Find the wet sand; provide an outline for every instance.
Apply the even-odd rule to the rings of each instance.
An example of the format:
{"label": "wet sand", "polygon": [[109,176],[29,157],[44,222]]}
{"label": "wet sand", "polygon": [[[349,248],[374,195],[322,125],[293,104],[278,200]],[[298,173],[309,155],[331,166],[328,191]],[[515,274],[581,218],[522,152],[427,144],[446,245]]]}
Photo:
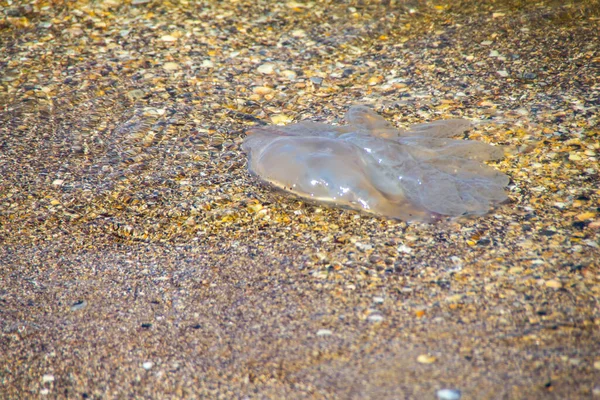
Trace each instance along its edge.
{"label": "wet sand", "polygon": [[[462,2],[302,3],[245,2],[212,3],[132,1],[123,5],[111,0],[102,2],[0,3],[0,307],[0,393],[2,398],[264,398],[435,399],[438,389],[460,390],[463,399],[600,399],[600,216],[599,153],[600,43],[598,2],[552,2],[532,4],[515,1]],[[467,118],[476,124],[464,137],[510,147],[511,154],[493,166],[510,176],[509,203],[480,218],[427,224],[401,222],[307,203],[263,186],[248,174],[240,144],[252,126],[306,120],[340,123],[350,104],[369,104],[398,127],[445,118]]]}

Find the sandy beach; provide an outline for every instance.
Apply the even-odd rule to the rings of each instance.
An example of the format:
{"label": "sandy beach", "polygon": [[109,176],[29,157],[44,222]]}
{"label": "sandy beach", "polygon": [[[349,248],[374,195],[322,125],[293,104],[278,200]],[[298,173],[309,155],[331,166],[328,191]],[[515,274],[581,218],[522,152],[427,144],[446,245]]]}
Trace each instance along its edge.
{"label": "sandy beach", "polygon": [[[25,2],[0,0],[0,399],[51,398],[370,399],[600,399],[600,35],[599,1],[297,1],[39,1]],[[311,203],[266,186],[248,173],[241,145],[249,128],[310,120],[342,125],[344,113],[352,104],[367,104],[398,128],[439,119],[466,118],[474,125],[462,138],[506,146],[507,158],[489,164],[510,176],[509,201],[483,217],[445,220],[434,224],[409,223]]]}

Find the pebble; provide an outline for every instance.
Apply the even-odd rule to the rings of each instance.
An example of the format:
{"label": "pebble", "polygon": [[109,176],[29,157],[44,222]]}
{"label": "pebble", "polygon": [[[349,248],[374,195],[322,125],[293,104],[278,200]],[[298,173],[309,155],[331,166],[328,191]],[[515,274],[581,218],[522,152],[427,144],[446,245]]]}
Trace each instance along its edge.
{"label": "pebble", "polygon": [[484,41],[480,43],[483,46],[488,46],[492,44],[493,42],[488,40],[486,41]]}
{"label": "pebble", "polygon": [[421,363],[422,364],[430,364],[434,363],[437,359],[436,357],[430,355],[424,354],[417,356],[417,362]]}
{"label": "pebble", "polygon": [[168,62],[163,65],[163,69],[167,71],[174,71],[180,69],[180,65],[174,62]]}
{"label": "pebble", "polygon": [[384,302],[384,298],[379,296],[375,296],[374,298],[373,296],[373,302],[379,304],[383,303]]}
{"label": "pebble", "polygon": [[257,71],[262,74],[272,74],[274,71],[274,65],[270,63],[266,63],[261,65],[257,68]]}
{"label": "pebble", "polygon": [[381,76],[374,76],[370,78],[369,78],[368,82],[367,82],[369,86],[373,86],[378,84],[382,82],[382,80],[383,80]]}
{"label": "pebble", "polygon": [[574,161],[580,161],[582,159],[579,155],[575,153],[571,153],[569,156],[569,160]]}
{"label": "pebble", "polygon": [[456,295],[451,295],[445,298],[448,303],[455,303],[460,302],[463,298],[463,294],[454,294]]}
{"label": "pebble", "polygon": [[173,42],[177,41],[177,38],[171,35],[165,35],[160,38],[161,41],[168,42]]}
{"label": "pebble", "polygon": [[292,80],[296,79],[297,75],[297,74],[295,71],[291,70],[284,70],[279,73],[279,74],[287,79]]}
{"label": "pebble", "polygon": [[576,217],[576,219],[580,221],[584,221],[589,219],[593,219],[596,215],[596,213],[592,212],[584,212],[586,213],[578,214]]}
{"label": "pebble", "polygon": [[55,179],[52,183],[53,186],[62,186],[64,182],[64,180],[60,179]]}
{"label": "pebble", "polygon": [[133,99],[140,99],[144,97],[146,95],[144,91],[139,89],[133,89],[126,94]]}
{"label": "pebble", "polygon": [[203,60],[201,66],[204,68],[212,68],[214,67],[214,63],[210,60]]}
{"label": "pebble", "polygon": [[319,336],[328,336],[332,335],[332,331],[328,329],[321,329],[317,331],[316,335]]}
{"label": "pebble", "polygon": [[291,116],[283,114],[275,114],[270,117],[272,123],[278,125],[284,125],[289,123],[292,122],[293,118]]}
{"label": "pebble", "polygon": [[497,74],[501,76],[502,77],[507,77],[509,76],[508,72],[504,70],[499,70],[501,71],[497,71]]}
{"label": "pebble", "polygon": [[143,368],[147,370],[150,370],[154,365],[154,363],[150,361],[146,362],[145,361],[142,365]]}
{"label": "pebble", "polygon": [[439,400],[459,400],[461,397],[461,393],[459,390],[453,389],[442,389],[437,391],[437,396]]}
{"label": "pebble", "polygon": [[600,370],[600,360],[598,360],[594,362],[593,365],[594,369]]}
{"label": "pebble", "polygon": [[379,322],[383,321],[384,317],[382,315],[378,314],[373,314],[368,316],[367,320],[371,322]]}
{"label": "pebble", "polygon": [[426,312],[425,310],[421,309],[415,311],[415,315],[417,318],[421,318],[425,316]]}
{"label": "pebble", "polygon": [[81,301],[79,301],[71,305],[71,308],[70,306],[71,311],[75,311],[80,310],[86,307],[87,305],[87,301],[83,300]]}
{"label": "pebble", "polygon": [[600,219],[595,221],[594,221],[588,224],[588,227],[592,229],[596,229],[600,228]]}
{"label": "pebble", "polygon": [[403,244],[399,246],[398,246],[397,250],[402,253],[411,254],[413,250],[410,247]]}
{"label": "pebble", "polygon": [[270,93],[274,90],[270,88],[264,86],[261,86],[253,88],[253,92],[256,94],[261,95],[265,95]]}
{"label": "pebble", "polygon": [[372,245],[368,244],[364,244],[360,242],[356,242],[355,245],[359,250],[364,251],[370,250],[372,249]]}
{"label": "pebble", "polygon": [[53,382],[55,379],[53,375],[49,374],[44,374],[42,378],[42,383],[44,383]]}
{"label": "pebble", "polygon": [[43,395],[48,395],[50,392],[48,388],[44,388],[40,390],[40,394]]}
{"label": "pebble", "polygon": [[317,85],[321,85],[323,81],[323,78],[319,77],[311,77],[310,80],[313,84]]}
{"label": "pebble", "polygon": [[560,281],[552,279],[545,282],[545,284],[546,286],[551,288],[558,289],[562,288],[563,285],[562,284]]}

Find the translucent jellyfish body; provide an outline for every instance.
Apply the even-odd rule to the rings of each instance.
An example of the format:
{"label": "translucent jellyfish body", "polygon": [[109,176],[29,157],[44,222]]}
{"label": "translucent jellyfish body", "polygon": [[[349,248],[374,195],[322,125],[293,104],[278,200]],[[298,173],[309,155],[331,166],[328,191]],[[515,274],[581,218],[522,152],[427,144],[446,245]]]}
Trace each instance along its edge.
{"label": "translucent jellyfish body", "polygon": [[346,114],[348,125],[338,126],[306,121],[291,125],[256,128],[249,131],[242,147],[249,157],[248,170],[266,183],[310,200],[403,220],[430,222],[442,216],[484,215],[495,205],[508,199],[504,189],[509,181],[508,176],[487,165],[483,161],[501,159],[504,155],[503,148],[476,141],[449,139],[468,130],[470,123],[465,120],[443,120],[410,126],[407,130],[399,130],[366,106],[352,106]]}

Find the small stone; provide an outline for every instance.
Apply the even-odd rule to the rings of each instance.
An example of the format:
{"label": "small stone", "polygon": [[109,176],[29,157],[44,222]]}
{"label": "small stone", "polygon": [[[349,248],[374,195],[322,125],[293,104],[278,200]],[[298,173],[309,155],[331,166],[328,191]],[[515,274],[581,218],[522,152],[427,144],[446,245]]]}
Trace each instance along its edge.
{"label": "small stone", "polygon": [[594,362],[593,365],[594,369],[600,370],[600,360],[598,360]]}
{"label": "small stone", "polygon": [[493,19],[500,18],[505,16],[505,13],[499,12],[494,12],[492,15],[492,17]]}
{"label": "small stone", "polygon": [[145,92],[143,90],[139,89],[135,89],[128,92],[127,95],[133,99],[140,99],[144,97],[145,96]]}
{"label": "small stone", "polygon": [[378,314],[372,314],[367,317],[367,320],[371,322],[379,322],[383,321],[384,317],[382,315]]}
{"label": "small stone", "polygon": [[586,212],[576,216],[576,219],[580,221],[584,221],[589,219],[593,219],[596,215],[596,213],[592,212]]}
{"label": "small stone", "polygon": [[600,386],[597,386],[593,388],[592,391],[593,396],[595,396],[600,397]]}
{"label": "small stone", "polygon": [[384,298],[379,296],[375,296],[377,297],[373,297],[373,302],[379,304],[383,303],[384,302]]}
{"label": "small stone", "polygon": [[49,374],[44,374],[42,378],[42,383],[44,383],[53,382],[55,379],[53,375]]}
{"label": "small stone", "polygon": [[599,229],[600,227],[600,219],[595,221],[594,221],[588,224],[588,227],[592,229]]}
{"label": "small stone", "polygon": [[492,44],[494,42],[487,40],[489,41],[484,41],[480,43],[483,46],[488,46]]}
{"label": "small stone", "polygon": [[292,122],[293,118],[287,115],[283,114],[275,114],[270,117],[273,124],[280,125],[284,125],[289,123]]}
{"label": "small stone", "polygon": [[174,71],[180,69],[180,65],[174,62],[168,62],[163,65],[163,69],[167,71]]}
{"label": "small stone", "polygon": [[545,282],[545,284],[546,286],[551,288],[558,289],[562,288],[563,285],[562,284],[560,281],[552,279]]}
{"label": "small stone", "polygon": [[380,76],[374,76],[370,78],[369,77],[368,84],[369,86],[373,86],[378,84],[382,82],[383,78]]}
{"label": "small stone", "polygon": [[535,73],[527,72],[523,74],[523,79],[530,80],[532,80],[536,78],[537,76]]}
{"label": "small stone", "polygon": [[592,240],[589,239],[584,241],[585,244],[591,247],[598,248],[600,247],[600,245],[596,242]]}
{"label": "small stone", "polygon": [[576,153],[571,153],[569,156],[569,160],[574,161],[580,161],[582,159],[581,156]]}
{"label": "small stone", "polygon": [[261,86],[253,88],[253,92],[256,94],[263,96],[267,94],[269,94],[274,90],[270,88],[264,86]]}
{"label": "small stone", "polygon": [[143,368],[147,370],[150,370],[154,365],[154,363],[150,361],[146,362],[145,361],[142,365]]}
{"label": "small stone", "polygon": [[274,71],[275,66],[273,64],[269,63],[265,63],[265,64],[260,65],[257,69],[258,72],[262,74],[272,74]]}
{"label": "small stone", "polygon": [[52,183],[53,186],[62,186],[64,182],[64,180],[60,179],[55,179]]}
{"label": "small stone", "polygon": [[44,388],[40,390],[40,394],[43,395],[48,395],[50,392],[48,388]]}
{"label": "small stone", "polygon": [[437,391],[437,396],[439,400],[459,400],[461,397],[461,393],[459,390],[453,389],[442,389]]}
{"label": "small stone", "polygon": [[364,244],[360,242],[356,242],[355,245],[359,250],[364,251],[371,250],[372,248],[373,247],[369,244]]}
{"label": "small stone", "polygon": [[87,302],[85,300],[81,300],[71,305],[71,308],[70,306],[71,311],[75,311],[80,310],[86,307],[87,306]]}
{"label": "small stone", "polygon": [[297,75],[295,71],[289,70],[284,70],[280,72],[280,75],[286,78],[287,79],[292,80],[296,79]]}
{"label": "small stone", "polygon": [[248,204],[247,208],[249,211],[255,213],[260,211],[264,208],[262,204],[260,203],[254,203],[249,205]]}
{"label": "small stone", "polygon": [[501,71],[497,71],[497,74],[501,76],[502,77],[507,77],[509,76],[508,72],[504,70],[499,70]]}
{"label": "small stone", "polygon": [[523,268],[518,266],[513,266],[515,267],[511,267],[508,271],[509,274],[514,275],[520,274],[524,270]]}
{"label": "small stone", "polygon": [[496,50],[491,50],[489,54],[490,57],[497,57],[499,56],[499,52]]}
{"label": "small stone", "polygon": [[457,294],[453,295],[446,297],[446,301],[449,303],[456,303],[460,302],[463,298],[463,295],[461,294]]}
{"label": "small stone", "polygon": [[299,38],[306,37],[306,31],[302,29],[297,29],[293,31],[292,30],[291,35],[294,37]]}
{"label": "small stone", "polygon": [[436,357],[430,355],[424,354],[417,356],[417,362],[421,363],[422,364],[430,364],[434,363],[437,359]]}
{"label": "small stone", "polygon": [[412,253],[413,250],[410,247],[403,244],[396,249],[399,251],[399,252],[408,254]]}
{"label": "small stone", "polygon": [[201,64],[202,67],[205,68],[212,68],[214,67],[214,63],[210,60],[203,60]]}
{"label": "small stone", "polygon": [[134,5],[141,5],[145,4],[150,3],[151,0],[132,0],[131,4]]}
{"label": "small stone", "polygon": [[177,38],[171,35],[165,35],[160,38],[161,41],[168,42],[173,42],[177,41]]}
{"label": "small stone", "polygon": [[323,81],[323,78],[319,77],[311,77],[310,80],[314,85],[321,85]]}
{"label": "small stone", "polygon": [[319,336],[330,336],[332,335],[332,331],[328,329],[321,329],[317,331],[316,335]]}

